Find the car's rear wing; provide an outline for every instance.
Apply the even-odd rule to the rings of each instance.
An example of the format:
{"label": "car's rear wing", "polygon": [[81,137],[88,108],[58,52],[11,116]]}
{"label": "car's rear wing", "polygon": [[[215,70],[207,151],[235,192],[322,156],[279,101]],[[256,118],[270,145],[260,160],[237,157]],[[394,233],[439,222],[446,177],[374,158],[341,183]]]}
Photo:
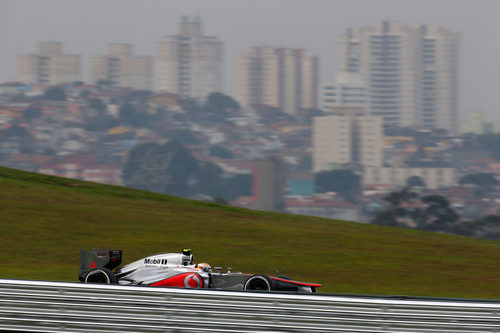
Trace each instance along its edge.
{"label": "car's rear wing", "polygon": [[84,281],[86,274],[92,269],[105,267],[111,270],[117,267],[121,264],[122,260],[122,250],[93,249],[92,249],[91,251],[80,250],[80,257],[79,280]]}

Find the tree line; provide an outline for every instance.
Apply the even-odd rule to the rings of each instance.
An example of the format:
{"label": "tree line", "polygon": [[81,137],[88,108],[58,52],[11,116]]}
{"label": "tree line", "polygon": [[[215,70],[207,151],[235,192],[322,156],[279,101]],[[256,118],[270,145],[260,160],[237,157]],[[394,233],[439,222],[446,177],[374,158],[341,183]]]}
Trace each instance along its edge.
{"label": "tree line", "polygon": [[237,175],[226,177],[222,169],[214,163],[197,160],[184,146],[175,141],[170,141],[164,144],[148,143],[138,145],[129,152],[126,164],[123,169],[123,179],[126,186],[160,193],[184,197],[190,197],[199,194],[210,196],[219,201],[228,201],[240,196],[251,196],[251,175]]}
{"label": "tree line", "polygon": [[494,240],[500,240],[500,215],[489,215],[473,220],[463,220],[457,212],[452,208],[448,199],[441,195],[434,194],[421,196],[407,187],[399,191],[391,192],[382,199],[389,205],[386,209],[376,212],[371,222],[374,224],[417,229],[438,232],[448,233],[465,236],[482,238]]}

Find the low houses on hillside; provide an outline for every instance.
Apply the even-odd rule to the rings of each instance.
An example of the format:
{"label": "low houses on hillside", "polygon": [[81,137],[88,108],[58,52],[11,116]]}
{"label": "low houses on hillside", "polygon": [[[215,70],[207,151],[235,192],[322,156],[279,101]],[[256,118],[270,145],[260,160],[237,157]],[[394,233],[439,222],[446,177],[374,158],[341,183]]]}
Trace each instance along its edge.
{"label": "low houses on hillside", "polygon": [[120,166],[107,164],[89,164],[67,163],[56,163],[54,164],[44,164],[39,168],[38,172],[44,174],[68,178],[72,178],[95,182],[113,185],[122,185],[122,174]]}
{"label": "low houses on hillside", "polygon": [[363,177],[363,185],[365,188],[371,185],[377,184],[379,185],[383,184],[395,187],[403,187],[407,185],[407,180],[413,176],[417,176],[421,178],[428,189],[434,189],[448,187],[454,185],[456,182],[456,172],[454,168],[444,167],[438,167],[434,168],[430,167],[376,167],[368,166],[364,168]]}

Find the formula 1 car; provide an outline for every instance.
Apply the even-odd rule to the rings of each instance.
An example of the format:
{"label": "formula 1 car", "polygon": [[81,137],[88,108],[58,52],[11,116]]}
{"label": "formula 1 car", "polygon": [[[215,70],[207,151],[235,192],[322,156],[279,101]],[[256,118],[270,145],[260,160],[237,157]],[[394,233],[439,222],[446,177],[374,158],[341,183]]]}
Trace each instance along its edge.
{"label": "formula 1 car", "polygon": [[211,266],[206,263],[193,264],[193,256],[190,249],[184,250],[180,253],[169,253],[152,255],[115,269],[122,263],[122,250],[93,249],[90,251],[80,250],[80,261],[79,280],[85,283],[97,283],[127,285],[138,285],[172,287],[224,289],[228,290],[289,291],[308,293],[316,292],[316,288],[321,287],[321,284],[301,282],[282,276],[277,277],[257,274],[232,273],[229,267],[227,273],[222,273],[220,267],[214,267],[220,272],[213,272]]}

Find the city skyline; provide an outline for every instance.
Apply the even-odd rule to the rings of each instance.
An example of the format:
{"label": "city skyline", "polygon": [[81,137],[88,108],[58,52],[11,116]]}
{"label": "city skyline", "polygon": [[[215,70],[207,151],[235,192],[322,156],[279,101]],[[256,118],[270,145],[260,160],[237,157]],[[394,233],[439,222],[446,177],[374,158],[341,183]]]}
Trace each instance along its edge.
{"label": "city skyline", "polygon": [[[51,40],[63,42],[67,53],[82,54],[84,65],[84,80],[89,82],[88,65],[90,56],[102,53],[108,43],[124,42],[132,44],[136,54],[154,55],[155,44],[164,36],[175,33],[177,24],[182,15],[199,14],[208,31],[226,44],[226,92],[234,96],[236,83],[236,55],[250,46],[263,44],[305,49],[319,56],[321,63],[320,82],[333,82],[335,73],[340,70],[337,40],[347,27],[366,25],[385,20],[415,24],[427,24],[445,26],[462,34],[463,54],[460,68],[462,83],[460,90],[461,121],[469,111],[482,111],[489,118],[495,118],[498,102],[490,98],[499,79],[495,74],[500,65],[495,61],[499,46],[484,43],[485,40],[493,38],[496,22],[494,17],[499,5],[493,1],[480,1],[479,4],[466,1],[379,1],[375,3],[364,1],[344,2],[314,1],[308,4],[302,1],[287,2],[286,9],[283,1],[256,1],[251,3],[223,1],[149,2],[145,4],[128,1],[106,1],[93,1],[82,3],[74,1],[48,1],[0,1],[2,31],[16,31],[15,37],[7,33],[1,34],[2,43],[11,46],[1,53],[0,60],[7,65],[0,75],[1,82],[15,79],[15,55],[23,53],[33,53],[38,41]],[[26,25],[17,19],[21,14],[32,24]],[[92,16],[92,25],[86,22]],[[276,25],[276,17],[281,20]],[[282,6],[283,12],[277,12]]]}

